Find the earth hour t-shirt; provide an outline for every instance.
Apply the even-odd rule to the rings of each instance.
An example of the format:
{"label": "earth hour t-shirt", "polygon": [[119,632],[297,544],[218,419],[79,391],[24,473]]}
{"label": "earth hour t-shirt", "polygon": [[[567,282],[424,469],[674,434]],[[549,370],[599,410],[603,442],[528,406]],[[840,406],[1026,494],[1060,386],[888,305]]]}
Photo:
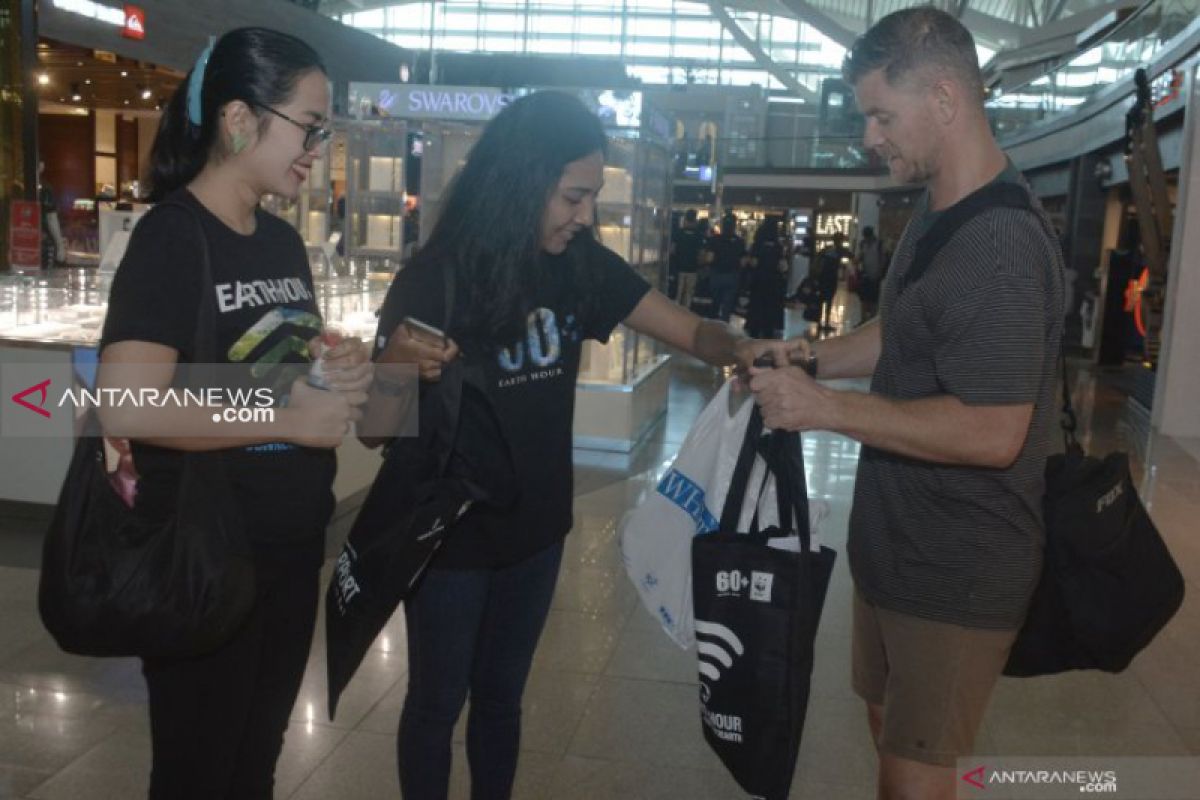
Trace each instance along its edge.
{"label": "earth hour t-shirt", "polygon": [[[217,363],[254,364],[264,369],[278,363],[310,362],[307,342],[322,330],[306,253],[300,236],[284,221],[258,208],[255,231],[247,236],[234,231],[204,207],[188,190],[182,188],[146,215],[135,228],[126,253],[113,280],[101,346],[134,339],[175,348],[182,362],[195,361],[194,342],[202,282],[202,254],[195,220],[198,216],[207,242],[215,292]],[[331,489],[337,461],[332,450],[304,448],[284,442],[225,450],[223,458],[251,540],[266,542],[306,541],[322,534],[335,504]],[[134,442],[133,458],[140,477],[136,505],[151,512],[170,509],[181,458],[180,452]]]}
{"label": "earth hour t-shirt", "polygon": [[[390,288],[381,312],[376,351],[407,315],[442,329],[463,347],[463,357],[482,361],[489,397],[509,445],[517,473],[519,496],[514,508],[503,511],[476,506],[450,533],[434,564],[440,568],[487,568],[513,564],[561,540],[573,526],[573,480],[572,433],[576,383],[584,339],[606,341],[615,327],[630,314],[651,286],[616,254],[590,239],[572,244],[581,250],[582,276],[575,276],[570,256],[544,256],[543,276],[529,313],[526,337],[503,348],[470,347],[452,319],[448,330],[445,324],[445,285],[441,262],[419,256],[399,273]],[[465,291],[456,288],[456,298],[462,300]]]}

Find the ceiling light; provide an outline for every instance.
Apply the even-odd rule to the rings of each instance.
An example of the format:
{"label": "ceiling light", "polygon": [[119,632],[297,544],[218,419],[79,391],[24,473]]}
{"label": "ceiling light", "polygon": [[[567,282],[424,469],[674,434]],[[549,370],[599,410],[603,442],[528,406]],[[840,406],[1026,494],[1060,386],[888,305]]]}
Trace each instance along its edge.
{"label": "ceiling light", "polygon": [[71,83],[71,98],[73,102],[78,102],[82,100],[82,97],[78,83]]}
{"label": "ceiling light", "polygon": [[85,85],[89,85],[89,87],[92,83],[92,81],[89,77],[89,79],[85,79]]}
{"label": "ceiling light", "polygon": [[150,100],[152,96],[152,91],[148,88],[143,88],[141,92],[141,98],[144,100]]}
{"label": "ceiling light", "polygon": [[38,83],[43,86],[50,84],[50,78],[48,73],[41,73],[38,77]]}
{"label": "ceiling light", "polygon": [[124,70],[122,70],[120,74],[123,78],[128,76],[128,71]]}

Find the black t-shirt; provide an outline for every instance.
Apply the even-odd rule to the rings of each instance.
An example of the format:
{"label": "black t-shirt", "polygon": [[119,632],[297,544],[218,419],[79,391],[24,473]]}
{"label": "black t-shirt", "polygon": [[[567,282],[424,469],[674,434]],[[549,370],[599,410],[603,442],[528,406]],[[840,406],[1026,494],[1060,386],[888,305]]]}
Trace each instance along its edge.
{"label": "black t-shirt", "polygon": [[[192,362],[202,280],[202,254],[195,219],[198,214],[207,242],[216,298],[217,363],[308,363],[307,342],[323,329],[303,241],[287,223],[259,208],[254,234],[243,235],[229,228],[184,188],[148,213],[135,228],[125,255],[113,279],[101,346],[130,339],[162,344],[177,350],[181,362]],[[225,450],[224,461],[252,541],[293,542],[321,536],[335,504],[331,489],[337,461],[333,451],[303,448],[285,442]],[[134,463],[140,477],[136,504],[152,512],[171,508],[181,457],[180,452],[134,442]],[[191,207],[194,214],[180,207],[175,202]]]}
{"label": "black t-shirt", "polygon": [[[504,512],[479,506],[468,513],[448,537],[435,563],[439,568],[485,568],[512,564],[559,541],[573,526],[573,479],[572,434],[576,382],[584,339],[606,341],[616,325],[626,318],[651,287],[617,254],[590,240],[572,246],[582,248],[589,289],[585,294],[576,284],[568,256],[545,256],[545,278],[532,302],[527,337],[491,355],[464,345],[464,358],[481,360],[489,396],[513,454],[520,495],[514,507]],[[397,275],[382,308],[376,342],[376,351],[407,315],[440,328],[461,345],[465,339],[453,319],[448,329],[444,322],[445,300],[444,265],[428,257],[419,257]],[[461,300],[465,293],[456,287],[456,298]],[[454,319],[462,319],[461,306]]]}
{"label": "black t-shirt", "polygon": [[674,237],[675,250],[672,261],[677,271],[681,273],[695,273],[698,268],[699,255],[703,245],[703,240],[698,230],[694,228],[681,228],[675,232]]}
{"label": "black t-shirt", "polygon": [[779,264],[783,256],[783,247],[777,239],[769,239],[755,244],[751,255],[756,259],[755,270],[759,275],[772,277],[779,274]]}
{"label": "black t-shirt", "polygon": [[714,253],[714,259],[711,265],[712,273],[727,274],[736,272],[741,267],[741,259],[746,255],[746,246],[743,237],[736,235],[730,236],[710,236],[706,248]]}

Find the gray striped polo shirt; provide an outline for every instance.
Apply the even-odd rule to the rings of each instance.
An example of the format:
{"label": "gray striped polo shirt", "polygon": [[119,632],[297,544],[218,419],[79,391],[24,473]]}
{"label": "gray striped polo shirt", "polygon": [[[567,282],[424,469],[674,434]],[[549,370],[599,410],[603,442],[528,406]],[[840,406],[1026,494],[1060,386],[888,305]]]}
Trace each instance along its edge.
{"label": "gray striped polo shirt", "polygon": [[[969,627],[1000,629],[1019,628],[1040,572],[1043,536],[1042,507],[1045,462],[1057,430],[1056,377],[1062,331],[1063,261],[1057,238],[1040,204],[1031,196],[1036,213],[1010,208],[989,209],[961,226],[920,280],[898,291],[913,259],[918,238],[930,224],[920,206],[899,242],[881,297],[882,352],[870,385],[872,393],[905,400],[951,393],[967,405],[1035,404],[1027,442],[1009,469],[951,466],[917,460],[863,446],[857,476],[847,549],[856,586],[870,602],[901,613]],[[1019,173],[1006,171],[999,178],[1011,177],[1029,190]]]}

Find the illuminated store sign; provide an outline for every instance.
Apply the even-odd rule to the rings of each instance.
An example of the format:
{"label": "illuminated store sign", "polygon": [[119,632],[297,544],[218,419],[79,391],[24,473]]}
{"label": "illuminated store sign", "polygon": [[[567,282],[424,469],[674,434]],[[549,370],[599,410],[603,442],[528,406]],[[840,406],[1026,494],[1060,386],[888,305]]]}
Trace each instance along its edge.
{"label": "illuminated store sign", "polygon": [[484,121],[492,118],[512,100],[514,96],[496,89],[476,87],[414,86],[395,84],[350,83],[350,107],[353,114],[359,118],[391,117],[409,119],[475,120]]}
{"label": "illuminated store sign", "polygon": [[[488,121],[516,98],[537,90],[525,88],[508,93],[496,88],[414,85],[352,82],[349,88],[349,108],[352,115],[360,119],[384,118],[449,120],[454,121]],[[643,111],[641,92],[618,91],[598,89],[572,89],[573,93],[609,128],[636,128],[641,124]],[[662,115],[653,121],[656,135],[669,140],[670,120]]]}
{"label": "illuminated store sign", "polygon": [[123,27],[122,35],[127,38],[141,40],[145,38],[145,18],[146,14],[145,10],[138,6],[127,3],[124,7],[124,15],[125,19]]}
{"label": "illuminated store sign", "polygon": [[126,24],[126,17],[123,9],[106,6],[89,0],[53,0],[54,8],[92,18],[105,23],[124,28]]}
{"label": "illuminated store sign", "polygon": [[831,236],[835,233],[840,233],[849,236],[855,219],[853,215],[847,214],[820,214],[817,219],[816,232],[818,236],[826,237]]}
{"label": "illuminated store sign", "polygon": [[128,3],[121,8],[112,7],[88,0],[51,0],[53,6],[59,10],[84,16],[106,24],[122,28],[121,33],[123,37],[139,40],[145,39],[146,30],[146,12],[142,7]]}

